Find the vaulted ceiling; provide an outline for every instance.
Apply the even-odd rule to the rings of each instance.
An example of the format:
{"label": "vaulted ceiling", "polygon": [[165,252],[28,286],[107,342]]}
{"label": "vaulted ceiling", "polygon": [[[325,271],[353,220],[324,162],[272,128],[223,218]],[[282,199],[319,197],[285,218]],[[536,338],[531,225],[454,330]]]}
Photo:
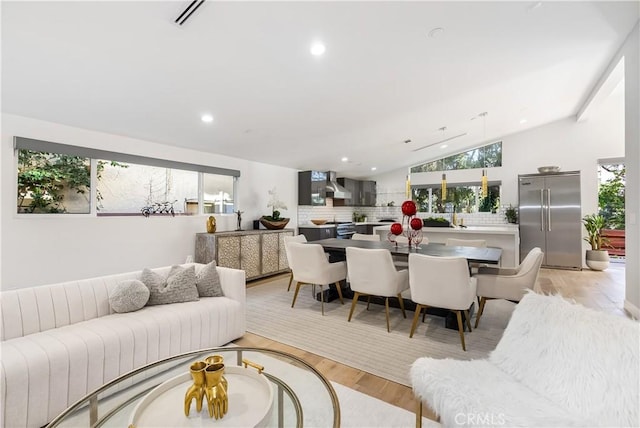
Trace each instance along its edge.
{"label": "vaulted ceiling", "polygon": [[[342,175],[360,177],[395,169],[489,142],[496,138],[576,114],[638,18],[638,2],[269,2],[220,2],[208,0],[180,27],[173,22],[190,1],[2,2],[2,112],[300,169],[336,170]],[[311,56],[310,45],[321,40],[327,48],[323,56]],[[202,123],[201,115],[212,114],[214,122]]]}

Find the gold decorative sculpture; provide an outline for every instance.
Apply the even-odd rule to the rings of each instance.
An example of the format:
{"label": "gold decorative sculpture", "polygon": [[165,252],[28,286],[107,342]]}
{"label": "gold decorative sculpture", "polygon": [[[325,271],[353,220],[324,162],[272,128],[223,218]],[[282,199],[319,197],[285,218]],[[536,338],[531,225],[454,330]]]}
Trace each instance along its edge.
{"label": "gold decorative sculpture", "polygon": [[206,385],[205,392],[207,400],[209,416],[218,419],[222,418],[228,411],[228,399],[226,391],[222,381],[224,370],[224,364],[214,364],[212,365],[208,365],[205,370]]}
{"label": "gold decorative sculpture", "polygon": [[227,394],[228,382],[224,376],[224,368],[223,357],[219,355],[214,355],[206,358],[205,361],[197,361],[190,366],[190,370],[194,383],[188,389],[185,395],[184,410],[186,416],[189,416],[191,403],[195,398],[196,402],[196,409],[199,413],[202,409],[204,397],[206,397],[209,416],[218,419],[222,418],[228,411],[228,398]]}
{"label": "gold decorative sculpture", "polygon": [[214,216],[209,216],[207,222],[206,227],[207,225],[207,233],[215,233],[216,231],[216,220]]}
{"label": "gold decorative sculpture", "polygon": [[190,372],[194,382],[189,388],[185,396],[185,402],[184,407],[185,415],[189,416],[192,399],[196,399],[196,408],[197,412],[201,412],[203,403],[205,384],[206,380],[205,375],[206,363],[201,361],[197,361],[190,366]]}

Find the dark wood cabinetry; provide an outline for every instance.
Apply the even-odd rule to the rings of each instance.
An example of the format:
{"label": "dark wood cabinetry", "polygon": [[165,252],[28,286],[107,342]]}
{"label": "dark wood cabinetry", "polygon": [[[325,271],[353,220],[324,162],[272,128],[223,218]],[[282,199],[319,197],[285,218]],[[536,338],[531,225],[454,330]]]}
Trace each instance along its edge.
{"label": "dark wood cabinetry", "polygon": [[334,200],[334,206],[352,206],[357,207],[376,206],[376,182],[368,180],[358,180],[347,178],[338,178],[337,180],[339,184],[346,188],[352,195],[350,199]]}
{"label": "dark wood cabinetry", "polygon": [[298,205],[304,205],[321,206],[326,204],[326,186],[327,176],[326,172],[314,171],[304,171],[298,173]]}
{"label": "dark wood cabinetry", "polygon": [[361,234],[368,234],[368,229],[366,224],[361,224],[363,225],[356,225],[355,228],[355,232]]}
{"label": "dark wood cabinetry", "polygon": [[363,202],[362,206],[376,206],[377,196],[376,181],[366,180],[361,182],[362,183],[361,190],[362,194]]}
{"label": "dark wood cabinetry", "polygon": [[304,235],[308,241],[316,241],[322,239],[332,238],[336,238],[336,226],[332,227],[299,227],[299,233]]}

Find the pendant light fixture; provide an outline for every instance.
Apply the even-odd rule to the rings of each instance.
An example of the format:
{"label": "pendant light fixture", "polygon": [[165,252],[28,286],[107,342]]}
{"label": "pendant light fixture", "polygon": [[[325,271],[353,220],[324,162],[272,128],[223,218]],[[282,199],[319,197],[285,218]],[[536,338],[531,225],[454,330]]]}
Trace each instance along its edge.
{"label": "pendant light fixture", "polygon": [[411,191],[410,176],[411,175],[407,175],[406,179],[406,183],[405,196],[407,199],[412,199]]}
{"label": "pendant light fixture", "polygon": [[[482,198],[486,198],[488,194],[488,179],[486,169],[482,168],[481,186]],[[483,112],[478,115],[483,118],[483,144],[486,143],[486,117],[488,114],[487,112]],[[484,167],[486,167],[486,159],[483,159]]]}
{"label": "pendant light fixture", "polygon": [[443,203],[446,201],[447,193],[447,187],[446,174],[442,174],[441,189],[441,199]]}
{"label": "pendant light fixture", "polygon": [[482,195],[483,197],[487,197],[488,191],[488,180],[485,169],[482,170],[481,187]]}

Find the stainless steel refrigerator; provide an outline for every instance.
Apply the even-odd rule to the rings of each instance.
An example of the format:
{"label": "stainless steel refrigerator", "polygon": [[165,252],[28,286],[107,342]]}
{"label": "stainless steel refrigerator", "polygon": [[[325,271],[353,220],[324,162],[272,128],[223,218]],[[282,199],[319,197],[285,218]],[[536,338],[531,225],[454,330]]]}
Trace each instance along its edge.
{"label": "stainless steel refrigerator", "polygon": [[580,171],[573,171],[564,173],[519,175],[519,220],[520,242],[520,261],[524,258],[533,247],[540,247],[545,254],[543,262],[543,266],[573,269],[582,269],[582,234],[580,184]]}

